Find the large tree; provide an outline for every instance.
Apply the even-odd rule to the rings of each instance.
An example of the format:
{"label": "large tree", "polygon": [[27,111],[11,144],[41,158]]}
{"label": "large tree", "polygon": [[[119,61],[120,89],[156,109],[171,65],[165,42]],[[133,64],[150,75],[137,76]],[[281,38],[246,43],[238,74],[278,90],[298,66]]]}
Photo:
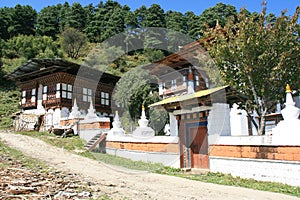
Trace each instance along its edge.
{"label": "large tree", "polygon": [[42,35],[51,36],[52,38],[56,38],[56,36],[59,32],[59,11],[57,7],[58,6],[49,6],[44,8],[38,13],[36,26],[37,28],[37,32],[38,34],[44,36]]}
{"label": "large tree", "polygon": [[35,34],[35,25],[37,13],[30,5],[23,6],[19,4],[17,5],[16,5],[12,11],[11,18],[12,19],[11,22],[10,26],[8,27],[8,31],[10,35],[10,37],[16,36],[20,34],[28,35]]}
{"label": "large tree", "polygon": [[74,28],[68,27],[69,28],[65,28],[65,29],[61,35],[61,46],[63,50],[67,55],[69,57],[73,59],[77,59],[82,56],[84,56],[87,54],[88,42],[86,35],[79,31]]}
{"label": "large tree", "polygon": [[8,28],[12,22],[12,13],[13,9],[11,8],[3,7],[5,8],[0,8],[0,38],[3,39],[9,39],[10,37],[8,30]]}
{"label": "large tree", "polygon": [[235,19],[237,15],[237,12],[235,7],[231,5],[228,4],[228,5],[221,3],[219,3],[214,6],[203,11],[203,12],[199,17],[199,22],[201,25],[203,29],[205,27],[202,25],[206,24],[209,27],[215,27],[218,22],[221,26],[225,26],[225,25],[229,19],[233,17]]}
{"label": "large tree", "polygon": [[248,16],[241,12],[238,16],[236,24],[233,19],[229,20],[224,29],[219,26],[213,29],[209,29],[206,35],[213,39],[206,45],[214,59],[224,78],[225,82],[248,96],[249,100],[244,105],[246,109],[249,113],[254,110],[260,115],[260,121],[258,129],[259,134],[263,134],[265,125],[265,115],[273,109],[278,100],[281,100],[284,95],[284,86],[288,83],[295,87],[299,88],[300,84],[300,63],[299,24],[297,24],[300,11],[300,7],[298,7],[296,13],[291,17],[285,16],[284,13],[274,21],[273,19],[269,24],[265,7],[260,14]]}

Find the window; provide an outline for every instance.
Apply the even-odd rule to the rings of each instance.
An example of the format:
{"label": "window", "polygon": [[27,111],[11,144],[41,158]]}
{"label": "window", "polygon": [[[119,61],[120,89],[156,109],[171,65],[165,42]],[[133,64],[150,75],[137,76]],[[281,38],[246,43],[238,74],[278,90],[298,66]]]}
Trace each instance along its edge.
{"label": "window", "polygon": [[31,102],[35,102],[36,100],[36,96],[35,98],[36,93],[36,89],[35,88],[31,90]]}
{"label": "window", "polygon": [[56,98],[60,98],[60,83],[57,83],[56,86]]}
{"label": "window", "polygon": [[109,102],[110,104],[109,95],[110,97],[109,93],[105,92],[101,92],[101,104],[104,105],[110,105]]}
{"label": "window", "polygon": [[47,98],[48,86],[43,86],[43,93],[42,98],[43,100],[47,100]]}
{"label": "window", "polygon": [[199,76],[196,75],[195,78],[195,85],[198,86],[200,85],[199,80]]}
{"label": "window", "polygon": [[171,81],[171,88],[172,90],[176,90],[177,86],[176,83],[176,79],[175,79]]}
{"label": "window", "polygon": [[83,88],[83,101],[88,102],[90,102],[92,99],[92,90],[87,88]]}
{"label": "window", "polygon": [[24,91],[26,90],[22,91],[22,97],[21,104],[25,104],[26,102],[26,91]]}
{"label": "window", "polygon": [[73,86],[70,84],[68,84],[62,83],[62,98],[72,99],[72,94]]}

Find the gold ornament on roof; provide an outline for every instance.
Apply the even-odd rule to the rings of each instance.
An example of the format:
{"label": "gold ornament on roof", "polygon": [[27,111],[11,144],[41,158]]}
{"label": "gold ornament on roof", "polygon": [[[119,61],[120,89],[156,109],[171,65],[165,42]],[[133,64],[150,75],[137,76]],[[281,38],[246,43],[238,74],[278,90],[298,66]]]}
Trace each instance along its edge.
{"label": "gold ornament on roof", "polygon": [[292,91],[289,84],[287,84],[286,87],[286,93],[291,93]]}
{"label": "gold ornament on roof", "polygon": [[145,108],[143,104],[142,106],[142,110],[145,110]]}

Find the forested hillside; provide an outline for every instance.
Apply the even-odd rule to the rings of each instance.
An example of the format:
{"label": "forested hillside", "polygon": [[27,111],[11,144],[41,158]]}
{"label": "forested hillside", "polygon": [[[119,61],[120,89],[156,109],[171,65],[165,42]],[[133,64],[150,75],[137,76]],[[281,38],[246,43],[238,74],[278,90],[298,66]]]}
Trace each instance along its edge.
{"label": "forested hillside", "polygon": [[[117,34],[124,32],[129,32],[134,29],[141,28],[141,32],[134,32],[134,34],[138,34],[143,42],[142,29],[146,27],[160,27],[180,32],[187,35],[196,40],[202,36],[201,31],[205,28],[204,23],[213,28],[218,20],[221,25],[225,24],[228,17],[237,15],[237,11],[233,6],[220,3],[199,15],[192,12],[182,13],[175,11],[166,11],[162,9],[160,5],[154,4],[150,7],[142,6],[134,11],[127,5],[122,6],[118,2],[109,0],[105,2],[100,1],[99,5],[91,5],[83,6],[79,3],[75,3],[71,5],[67,2],[60,4],[45,7],[38,12],[29,5],[17,5],[13,8],[7,7],[0,8],[0,63],[1,67],[0,74],[0,127],[6,126],[10,124],[9,116],[18,110],[19,94],[14,85],[2,76],[12,71],[17,67],[31,58],[53,58],[57,57],[67,59],[81,63],[85,57],[94,46]],[[110,65],[110,72],[115,74],[120,75],[134,67],[144,63],[148,63],[166,56],[169,52],[152,49],[141,49],[123,56]],[[169,42],[177,39],[169,35]],[[69,43],[75,44],[76,49],[69,49],[75,47]]]}
{"label": "forested hillside", "polygon": [[[154,4],[149,7],[142,6],[134,11],[127,5],[122,6],[116,1],[109,0],[105,2],[100,1],[96,6],[92,4],[84,6],[79,3],[74,3],[71,5],[68,3],[53,5],[45,7],[38,12],[29,5],[17,5],[13,8],[7,7],[0,8],[0,64],[1,68],[0,73],[0,127],[7,124],[7,117],[17,110],[19,98],[14,84],[5,79],[3,76],[31,58],[62,58],[81,63],[90,51],[96,45],[117,34],[124,32],[129,32],[137,37],[141,38],[140,42],[144,42],[143,28],[148,27],[158,27],[176,31],[186,35],[196,40],[203,36],[205,29],[215,27],[217,23],[223,28],[229,19],[237,20],[238,12],[234,6],[219,3],[198,15],[190,11],[185,13],[170,10],[168,11],[163,10],[160,5]],[[145,49],[140,49],[123,56],[109,65],[109,72],[120,76],[127,71],[139,65],[157,60],[169,54],[170,52],[146,47],[150,44],[144,44]],[[164,40],[165,45],[177,42],[177,38],[169,34]],[[277,18],[272,14],[269,14],[266,18],[267,21],[273,21]],[[243,9],[244,14],[248,16],[258,15],[258,13],[251,13]],[[148,42],[156,43],[158,41],[148,40]],[[141,31],[133,31],[137,28]],[[128,45],[131,45],[129,38]]]}

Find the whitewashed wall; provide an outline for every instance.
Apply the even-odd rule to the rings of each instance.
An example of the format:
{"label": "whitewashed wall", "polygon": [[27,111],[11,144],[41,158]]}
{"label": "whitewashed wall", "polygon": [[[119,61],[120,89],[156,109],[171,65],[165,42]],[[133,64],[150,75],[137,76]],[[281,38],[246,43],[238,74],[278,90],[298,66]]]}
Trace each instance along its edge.
{"label": "whitewashed wall", "polygon": [[283,161],[260,159],[234,158],[213,157],[211,156],[209,159],[211,172],[222,172],[220,173],[230,174],[234,176],[239,176],[243,178],[251,178],[260,181],[269,181],[282,183],[294,186],[300,186],[300,163],[291,161]]}

